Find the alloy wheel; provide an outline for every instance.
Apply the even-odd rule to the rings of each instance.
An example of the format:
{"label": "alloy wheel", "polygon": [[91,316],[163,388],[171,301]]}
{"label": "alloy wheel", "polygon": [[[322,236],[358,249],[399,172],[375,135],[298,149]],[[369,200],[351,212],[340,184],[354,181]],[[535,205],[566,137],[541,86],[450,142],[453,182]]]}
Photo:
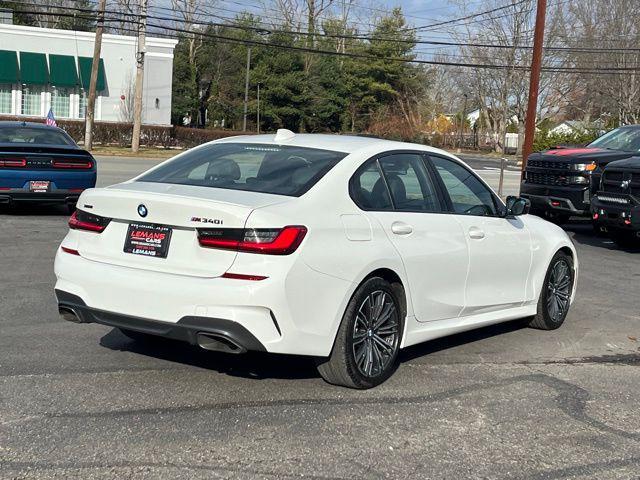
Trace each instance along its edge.
{"label": "alloy wheel", "polygon": [[390,294],[382,290],[376,290],[368,295],[362,303],[357,313],[352,333],[353,355],[359,372],[366,377],[374,377],[381,374],[392,362],[397,352],[399,345],[399,330],[398,313],[395,302]]}
{"label": "alloy wheel", "polygon": [[572,283],[571,272],[571,267],[564,258],[560,258],[554,265],[550,274],[547,287],[547,311],[552,321],[557,322],[562,320],[568,309],[570,300]]}

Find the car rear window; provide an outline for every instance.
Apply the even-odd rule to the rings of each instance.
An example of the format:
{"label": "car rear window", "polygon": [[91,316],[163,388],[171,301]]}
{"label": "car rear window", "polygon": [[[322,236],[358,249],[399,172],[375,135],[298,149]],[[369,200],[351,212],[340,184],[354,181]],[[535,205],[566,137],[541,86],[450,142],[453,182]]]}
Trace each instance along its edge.
{"label": "car rear window", "polygon": [[142,182],[153,182],[200,186],[276,194],[290,196],[300,196],[312,187],[334,166],[347,155],[347,153],[300,147],[254,144],[225,143],[208,145],[190,151],[162,165],[137,179]]}
{"label": "car rear window", "polygon": [[0,127],[0,143],[9,144],[27,144],[50,145],[75,145],[72,139],[63,133],[54,129],[22,127]]}

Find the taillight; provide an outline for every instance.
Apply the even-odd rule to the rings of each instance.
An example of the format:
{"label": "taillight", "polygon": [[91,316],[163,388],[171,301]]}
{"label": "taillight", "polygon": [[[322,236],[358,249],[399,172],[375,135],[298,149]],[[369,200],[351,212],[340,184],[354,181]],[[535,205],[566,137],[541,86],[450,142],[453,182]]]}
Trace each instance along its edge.
{"label": "taillight", "polygon": [[100,233],[105,229],[111,220],[112,219],[91,214],[82,210],[76,210],[70,218],[68,224],[71,229],[85,230]]}
{"label": "taillight", "polygon": [[293,253],[301,243],[307,232],[307,228],[303,226],[288,226],[278,229],[198,229],[198,239],[201,246],[211,248],[234,250],[242,252],[276,255],[287,255]]}
{"label": "taillight", "polygon": [[52,168],[77,169],[88,169],[92,168],[93,164],[91,160],[79,159],[53,159],[52,164]]}
{"label": "taillight", "polygon": [[26,159],[22,158],[0,158],[0,168],[22,168],[26,167],[26,163],[27,163]]}

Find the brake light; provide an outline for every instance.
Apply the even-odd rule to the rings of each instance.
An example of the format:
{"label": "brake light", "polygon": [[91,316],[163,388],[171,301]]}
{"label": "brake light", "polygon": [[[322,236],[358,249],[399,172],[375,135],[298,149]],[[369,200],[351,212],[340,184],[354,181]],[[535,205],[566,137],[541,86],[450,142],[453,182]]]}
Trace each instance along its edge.
{"label": "brake light", "polygon": [[78,250],[73,249],[62,246],[61,245],[61,250],[66,253],[78,256],[80,256],[80,254],[78,251]]}
{"label": "brake light", "polygon": [[27,163],[26,159],[22,158],[3,158],[1,159],[0,160],[0,169],[1,167],[8,168],[22,168],[26,167],[26,163]]}
{"label": "brake light", "polygon": [[202,247],[233,250],[241,252],[275,255],[287,255],[293,253],[302,242],[307,232],[307,228],[303,226],[287,226],[280,229],[198,229],[198,241]]}
{"label": "brake light", "polygon": [[52,164],[52,168],[77,169],[88,169],[92,168],[93,164],[90,160],[78,159],[53,159]]}
{"label": "brake light", "polygon": [[76,210],[70,218],[68,224],[71,229],[75,229],[101,233],[107,226],[111,220],[111,219],[91,214],[81,210]]}

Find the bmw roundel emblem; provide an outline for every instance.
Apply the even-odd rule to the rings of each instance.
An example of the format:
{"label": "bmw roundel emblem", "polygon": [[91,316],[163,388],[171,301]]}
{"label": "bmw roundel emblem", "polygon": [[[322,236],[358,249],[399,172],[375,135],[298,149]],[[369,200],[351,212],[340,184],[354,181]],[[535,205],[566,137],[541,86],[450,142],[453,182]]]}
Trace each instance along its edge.
{"label": "bmw roundel emblem", "polygon": [[140,204],[137,209],[138,214],[142,217],[146,217],[148,213],[147,207],[143,204]]}

